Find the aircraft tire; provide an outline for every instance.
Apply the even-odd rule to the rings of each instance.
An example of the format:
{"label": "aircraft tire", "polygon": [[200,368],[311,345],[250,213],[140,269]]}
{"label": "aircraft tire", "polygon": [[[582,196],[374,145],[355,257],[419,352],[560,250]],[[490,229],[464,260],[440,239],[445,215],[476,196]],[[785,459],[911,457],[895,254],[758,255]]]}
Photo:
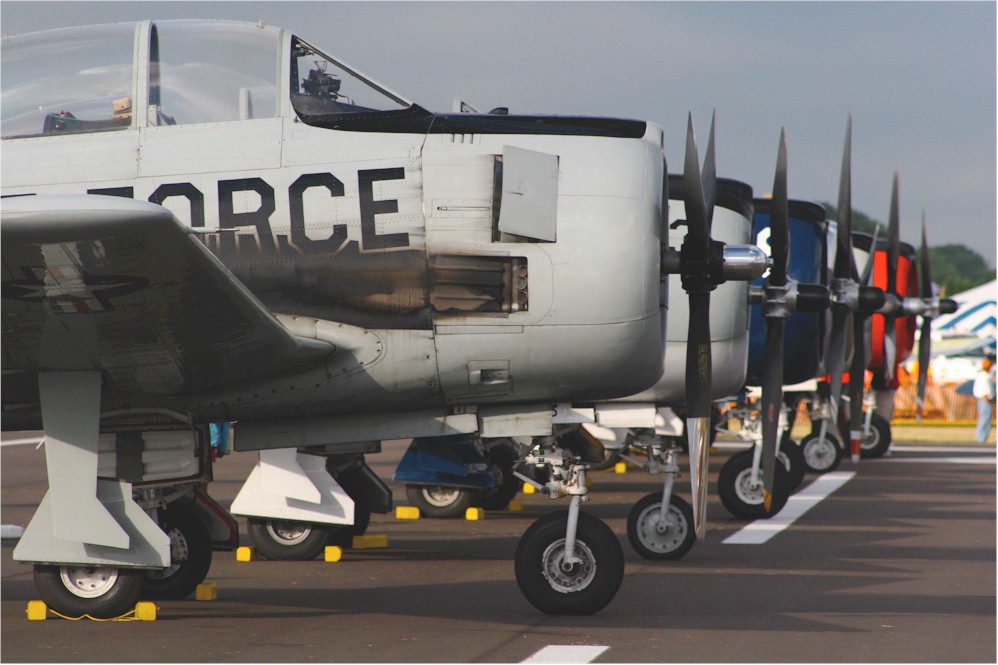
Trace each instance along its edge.
{"label": "aircraft tire", "polygon": [[150,598],[163,599],[180,599],[189,596],[206,577],[212,562],[212,549],[207,529],[194,512],[188,507],[174,503],[165,510],[163,529],[170,539],[171,566],[164,570],[152,570],[147,572],[144,594]]}
{"label": "aircraft tire", "polygon": [[533,606],[545,614],[588,615],[596,613],[611,601],[619,589],[624,574],[624,555],[618,538],[606,524],[585,512],[580,512],[577,526],[576,553],[584,562],[566,570],[560,565],[563,558],[568,510],[548,514],[534,522],[522,536],[517,546],[515,557],[515,573],[519,589]]}
{"label": "aircraft tire", "polygon": [[64,566],[39,564],[34,566],[34,582],[41,598],[51,610],[72,618],[88,615],[95,618],[104,619],[117,617],[133,610],[142,592],[147,571],[137,569],[91,566],[76,564]]}
{"label": "aircraft tire", "polygon": [[669,516],[676,522],[663,532],[658,531],[662,493],[654,492],[644,497],[635,504],[628,515],[627,528],[628,539],[633,549],[644,558],[654,560],[673,560],[681,558],[691,549],[696,539],[692,508],[686,500],[676,494],[670,497]]}
{"label": "aircraft tire", "polygon": [[778,452],[778,457],[787,469],[789,476],[789,481],[792,493],[797,491],[803,482],[807,470],[805,464],[804,457],[800,445],[788,438],[784,438],[781,442]]}
{"label": "aircraft tire", "polygon": [[806,469],[812,473],[822,474],[833,471],[838,467],[843,455],[842,448],[837,438],[830,434],[826,434],[824,444],[820,440],[819,433],[813,432],[801,441],[801,448]]}
{"label": "aircraft tire", "polygon": [[742,519],[763,519],[774,516],[781,511],[790,495],[790,476],[784,464],[776,464],[774,471],[774,487],[770,514],[766,513],[763,501],[763,491],[761,485],[756,489],[751,486],[753,451],[749,449],[731,456],[723,466],[718,478],[718,492],[723,505],[734,517]]}
{"label": "aircraft tire", "polygon": [[892,440],[892,434],[890,425],[888,421],[878,414],[874,413],[871,419],[871,427],[870,434],[861,441],[861,458],[882,458],[889,448]]}
{"label": "aircraft tire", "polygon": [[250,517],[248,521],[248,532],[256,550],[266,558],[274,560],[309,560],[315,558],[326,546],[330,535],[328,525],[289,520],[276,520]]}
{"label": "aircraft tire", "polygon": [[519,490],[519,481],[513,474],[512,468],[516,462],[516,457],[510,449],[504,446],[500,446],[492,449],[486,456],[487,464],[495,471],[497,476],[498,486],[488,493],[480,495],[474,500],[473,504],[486,510],[502,510],[506,508],[511,500],[515,497]]}
{"label": "aircraft tire", "polygon": [[441,518],[451,518],[463,516],[475,497],[476,491],[452,486],[441,486],[408,484],[406,488],[406,496],[412,504],[419,508],[421,514],[428,517]]}

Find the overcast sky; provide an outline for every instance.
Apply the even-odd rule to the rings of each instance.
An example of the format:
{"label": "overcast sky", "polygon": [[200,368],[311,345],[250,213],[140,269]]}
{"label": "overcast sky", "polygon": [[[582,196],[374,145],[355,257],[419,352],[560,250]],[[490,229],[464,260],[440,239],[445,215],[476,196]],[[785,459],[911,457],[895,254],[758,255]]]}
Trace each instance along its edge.
{"label": "overcast sky", "polygon": [[[583,114],[647,119],[664,127],[670,171],[681,169],[687,113],[692,111],[703,153],[712,109],[717,109],[717,175],[748,182],[758,197],[771,191],[780,127],[787,128],[790,197],[835,203],[847,113],[853,115],[853,208],[886,222],[892,174],[899,169],[902,239],[918,246],[921,210],[926,211],[929,245],[961,242],[996,264],[996,4],[992,2],[296,2],[51,2],[4,0],[0,4],[0,28],[6,35],[72,25],[161,18],[219,18],[258,21],[286,28],[429,109],[448,111],[458,96],[482,110],[507,105],[512,113]],[[52,54],[52,67],[60,67],[58,54]]]}

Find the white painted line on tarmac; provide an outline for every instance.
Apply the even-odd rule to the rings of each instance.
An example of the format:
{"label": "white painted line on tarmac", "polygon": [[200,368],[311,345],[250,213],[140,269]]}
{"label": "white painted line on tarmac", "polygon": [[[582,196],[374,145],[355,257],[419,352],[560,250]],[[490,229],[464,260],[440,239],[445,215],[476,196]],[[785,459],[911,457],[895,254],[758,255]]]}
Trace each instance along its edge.
{"label": "white painted line on tarmac", "polygon": [[763,544],[793,524],[796,520],[855,476],[855,472],[830,472],[820,476],[804,489],[789,498],[783,509],[773,518],[757,520],[746,526],[723,541],[724,544]]}
{"label": "white painted line on tarmac", "polygon": [[975,447],[969,446],[928,446],[904,444],[898,444],[891,447],[891,451],[904,452],[939,452],[962,453],[995,454],[995,450],[990,450],[982,446]]}
{"label": "white painted line on tarmac", "polygon": [[526,659],[521,663],[588,663],[593,661],[609,648],[608,646],[596,645],[550,645],[541,649]]}
{"label": "white painted line on tarmac", "polygon": [[892,458],[891,462],[908,462],[938,464],[956,464],[979,465],[996,465],[996,457],[992,456],[984,457],[977,456],[971,457],[934,457],[912,458]]}

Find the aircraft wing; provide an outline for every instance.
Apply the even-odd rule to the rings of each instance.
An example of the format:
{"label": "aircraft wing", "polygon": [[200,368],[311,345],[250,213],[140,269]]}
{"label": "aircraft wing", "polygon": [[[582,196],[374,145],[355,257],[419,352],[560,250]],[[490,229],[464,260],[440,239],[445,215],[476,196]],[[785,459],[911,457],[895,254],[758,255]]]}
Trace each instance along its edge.
{"label": "aircraft wing", "polygon": [[12,385],[17,396],[4,394],[5,419],[18,399],[31,401],[37,371],[101,370],[106,391],[129,403],[217,390],[226,386],[261,379],[318,362],[336,351],[332,344],[294,336],[225,268],[194,234],[162,206],[118,197],[88,196],[32,196],[3,199],[0,209],[0,239],[2,243],[2,360],[5,394]]}

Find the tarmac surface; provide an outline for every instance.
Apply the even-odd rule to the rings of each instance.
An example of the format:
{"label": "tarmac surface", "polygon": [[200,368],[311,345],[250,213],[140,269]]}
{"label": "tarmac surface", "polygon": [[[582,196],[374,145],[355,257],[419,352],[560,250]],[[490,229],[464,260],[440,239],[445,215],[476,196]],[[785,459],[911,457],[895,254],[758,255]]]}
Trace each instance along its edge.
{"label": "tarmac surface", "polygon": [[[0,648],[1,662],[511,662],[877,662],[996,662],[996,474],[994,445],[906,446],[899,442],[890,457],[852,464],[846,458],[834,475],[810,476],[776,521],[752,523],[733,519],[719,502],[713,482],[731,448],[712,453],[708,534],[679,562],[653,562],[638,557],[626,540],[626,518],[631,506],[648,492],[661,491],[661,478],[630,467],[627,474],[593,473],[591,500],[583,509],[607,522],[622,541],[627,569],[617,598],[594,617],[547,616],[534,609],[517,590],[512,559],[519,536],[541,515],[567,507],[567,500],[520,494],[523,512],[491,512],[481,521],[425,519],[401,522],[392,515],[374,515],[367,534],[387,534],[388,549],[347,550],[340,562],[237,562],[234,553],[216,552],[206,581],[218,584],[217,601],[158,601],[158,619],[151,622],[27,621],[26,603],[37,598],[30,566],[12,561],[13,540],[2,541]],[[0,447],[2,523],[26,525],[46,489],[43,447],[6,444]],[[255,461],[255,453],[238,453],[219,460],[210,492],[227,507]],[[368,459],[375,472],[388,482],[407,442],[396,440]],[[390,482],[397,505],[406,505],[404,486]],[[677,481],[678,491],[688,497],[688,475]]]}

